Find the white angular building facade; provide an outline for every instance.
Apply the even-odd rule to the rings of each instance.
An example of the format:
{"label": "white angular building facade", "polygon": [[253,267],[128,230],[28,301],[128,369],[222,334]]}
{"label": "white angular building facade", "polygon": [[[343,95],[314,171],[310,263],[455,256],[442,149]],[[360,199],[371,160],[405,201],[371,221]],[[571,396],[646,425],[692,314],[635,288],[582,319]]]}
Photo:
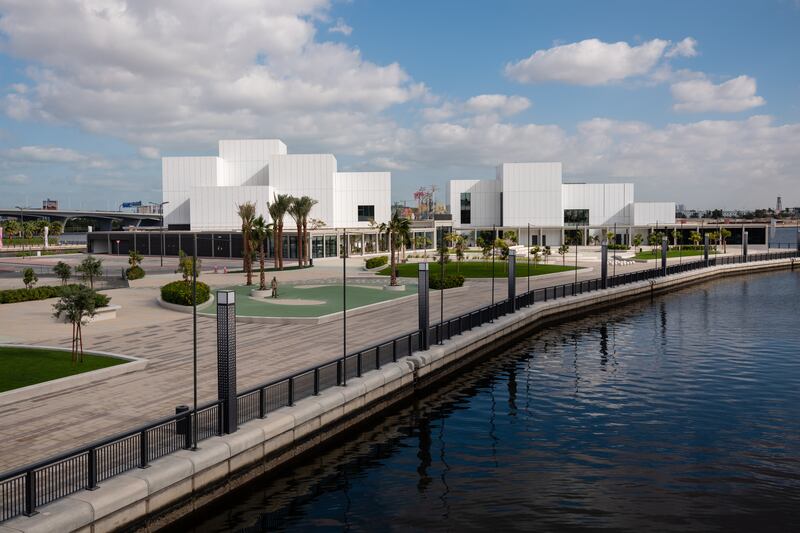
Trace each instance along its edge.
{"label": "white angular building facade", "polygon": [[[671,202],[634,202],[634,184],[628,183],[562,183],[562,166],[560,162],[506,163],[497,166],[495,179],[477,180],[449,180],[448,196],[455,231],[498,228],[519,231],[520,243],[555,245],[563,243],[565,230],[578,227],[588,230],[586,236],[601,235],[616,228],[618,242],[628,242],[633,233],[645,233],[650,226],[675,224],[675,204]],[[532,233],[526,238],[528,224]]]}
{"label": "white angular building facade", "polygon": [[351,228],[368,227],[371,220],[381,222],[389,219],[391,204],[391,172],[338,172],[336,157],[331,154],[288,154],[286,146],[281,140],[219,140],[219,155],[208,157],[162,157],[162,186],[164,206],[164,223],[169,229],[200,231],[234,231],[242,225],[236,213],[236,206],[247,201],[254,202],[258,213],[271,222],[266,206],[276,194],[290,194],[294,196],[308,196],[318,201],[309,217],[322,222],[327,228]]}

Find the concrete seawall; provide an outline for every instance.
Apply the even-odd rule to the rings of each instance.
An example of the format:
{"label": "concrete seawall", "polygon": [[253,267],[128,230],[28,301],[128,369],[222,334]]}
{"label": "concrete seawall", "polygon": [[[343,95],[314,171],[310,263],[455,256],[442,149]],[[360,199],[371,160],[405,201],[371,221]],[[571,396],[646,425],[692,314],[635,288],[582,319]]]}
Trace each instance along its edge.
{"label": "concrete seawall", "polygon": [[31,517],[18,517],[0,524],[0,533],[67,531],[99,532],[120,529],[156,530],[186,515],[254,478],[279,466],[388,408],[421,388],[435,383],[449,374],[542,325],[640,298],[727,276],[790,268],[790,259],[719,266],[535,304],[459,335],[443,344],[383,366],[358,378],[349,379],[347,387],[335,387],[271,413],[264,419],[257,419],[242,425],[235,434],[202,440],[197,451],[180,451],[152,462],[150,468],[132,470],[103,482],[98,490],[76,493],[39,508],[39,513]]}

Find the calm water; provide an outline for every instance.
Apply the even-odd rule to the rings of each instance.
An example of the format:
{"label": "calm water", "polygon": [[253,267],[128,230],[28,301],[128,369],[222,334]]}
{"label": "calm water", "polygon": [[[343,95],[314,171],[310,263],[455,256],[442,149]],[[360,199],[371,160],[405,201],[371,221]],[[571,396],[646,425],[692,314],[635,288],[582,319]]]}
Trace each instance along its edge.
{"label": "calm water", "polygon": [[289,470],[259,480],[174,529],[201,532],[283,530],[427,531],[602,530],[706,531],[711,530],[798,531],[800,516],[800,273],[785,272],[719,281],[543,330],[405,406],[371,427]]}

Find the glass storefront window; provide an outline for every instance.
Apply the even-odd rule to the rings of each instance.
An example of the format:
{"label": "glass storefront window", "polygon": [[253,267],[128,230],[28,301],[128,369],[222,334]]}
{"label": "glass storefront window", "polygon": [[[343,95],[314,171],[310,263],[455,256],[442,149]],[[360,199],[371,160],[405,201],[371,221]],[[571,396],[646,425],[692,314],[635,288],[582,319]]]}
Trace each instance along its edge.
{"label": "glass storefront window", "polygon": [[337,257],[337,239],[336,235],[325,235],[325,257]]}
{"label": "glass storefront window", "polygon": [[312,258],[320,258],[324,257],[324,240],[323,236],[312,236]]}

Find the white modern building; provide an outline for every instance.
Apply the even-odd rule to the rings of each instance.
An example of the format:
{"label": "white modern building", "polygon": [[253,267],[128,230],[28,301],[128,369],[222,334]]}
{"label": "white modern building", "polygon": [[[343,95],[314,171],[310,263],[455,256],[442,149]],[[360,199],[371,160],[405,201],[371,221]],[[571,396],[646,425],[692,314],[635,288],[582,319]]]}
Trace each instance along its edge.
{"label": "white modern building", "polygon": [[548,245],[561,245],[564,241],[566,232],[579,232],[584,245],[589,237],[616,231],[616,241],[627,244],[635,233],[645,234],[653,227],[675,224],[675,202],[634,202],[634,185],[630,183],[562,183],[562,164],[558,162],[505,163],[498,166],[495,179],[451,180],[447,187],[454,230],[467,234],[494,228],[501,230],[512,230],[518,233],[520,243]]}
{"label": "white modern building", "polygon": [[[290,194],[294,196],[308,196],[318,201],[309,216],[328,228],[366,228],[372,220],[382,222],[389,219],[391,202],[391,172],[338,172],[336,157],[331,154],[289,154],[285,143],[276,139],[261,140],[219,140],[219,155],[205,157],[162,157],[162,184],[164,207],[164,223],[169,229],[199,231],[232,231],[240,227],[241,223],[236,213],[237,205],[248,201],[256,204],[257,213],[270,220],[267,207],[276,194]],[[291,228],[292,220],[286,220],[285,225]]]}

